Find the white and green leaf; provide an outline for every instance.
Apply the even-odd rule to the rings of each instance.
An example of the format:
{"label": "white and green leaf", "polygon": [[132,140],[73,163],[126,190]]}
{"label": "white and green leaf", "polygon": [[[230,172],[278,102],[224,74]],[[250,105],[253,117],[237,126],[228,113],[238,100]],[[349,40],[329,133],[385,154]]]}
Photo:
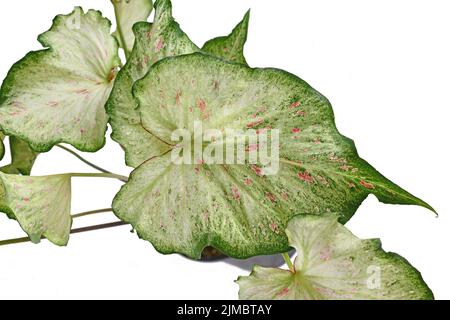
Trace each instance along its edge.
{"label": "white and green leaf", "polygon": [[43,236],[53,243],[60,246],[64,246],[68,243],[72,221],[70,213],[71,207],[71,180],[70,175],[59,175],[40,177],[28,177],[16,175],[9,175],[0,172],[0,211],[5,213],[11,218],[17,220],[21,227],[28,235],[33,243],[38,243]]}
{"label": "white and green leaf", "polygon": [[129,181],[117,195],[113,204],[114,211],[119,218],[133,225],[140,237],[153,243],[156,249],[164,253],[180,253],[198,259],[204,247],[211,246],[232,257],[242,258],[288,251],[289,245],[284,231],[287,223],[293,216],[304,213],[323,215],[339,212],[341,223],[349,220],[366,197],[372,193],[385,203],[420,205],[432,209],[429,205],[392,183],[359,157],[353,142],[340,134],[336,128],[330,102],[302,80],[284,71],[273,69],[253,69],[200,53],[195,53],[163,60],[151,67],[147,75],[134,86],[134,95],[139,103],[136,125],[146,134],[134,140],[144,139],[149,135],[165,144],[168,150],[178,150],[171,138],[175,129],[188,129],[192,135],[196,121],[201,121],[204,129],[264,130],[280,129],[280,169],[276,175],[261,176],[261,165],[244,164],[212,165],[205,164],[177,165],[172,162],[170,153],[159,157],[155,154],[133,172]]}
{"label": "white and green leaf", "polygon": [[104,108],[112,87],[117,69],[120,64],[117,41],[110,35],[111,23],[97,11],[90,10],[85,14],[81,8],[77,8],[70,14],[57,16],[50,30],[39,36],[40,43],[48,49],[29,53],[12,67],[3,83],[0,93],[0,128],[6,135],[18,137],[28,142],[35,151],[42,152],[48,151],[56,144],[62,142],[70,144],[82,151],[98,151],[104,144],[108,118]]}
{"label": "white and green leaf", "polygon": [[127,58],[132,51],[135,40],[135,37],[132,29],[134,24],[141,21],[147,21],[153,9],[153,4],[152,0],[111,0],[115,11],[116,20],[118,27],[114,34],[119,43],[120,47],[124,49]]}
{"label": "white and green leaf", "polygon": [[248,11],[242,20],[228,36],[220,37],[211,40],[205,43],[202,49],[203,52],[208,53],[214,56],[223,58],[228,61],[239,63],[247,65],[247,63],[244,54],[244,47],[247,40],[249,24],[250,15],[250,11]]}
{"label": "white and green leaf", "polygon": [[112,138],[125,149],[127,164],[132,167],[137,167],[149,158],[160,155],[169,150],[166,145],[144,130],[140,124],[140,116],[136,108],[136,102],[132,94],[132,87],[135,82],[143,77],[154,63],[164,58],[195,52],[199,50],[181,29],[172,16],[172,6],[170,0],[158,0],[155,4],[155,19],[153,24],[142,22],[135,24],[134,31],[136,38],[135,46],[127,63],[119,73],[112,92],[107,104],[107,110],[110,117],[110,123],[113,129]]}
{"label": "white and green leaf", "polygon": [[7,165],[0,168],[1,172],[9,174],[13,174],[30,175],[31,171],[36,160],[39,154],[31,149],[28,143],[16,137],[9,137],[9,141],[11,154],[11,164]]}
{"label": "white and green leaf", "polygon": [[393,253],[388,253],[383,250],[379,240],[361,240],[354,235],[333,217],[296,216],[289,224],[286,232],[290,243],[297,251],[293,272],[286,270],[256,266],[249,277],[240,277],[237,281],[240,287],[239,298],[245,300],[426,300],[433,299],[433,294],[421,277],[420,273],[403,258]]}

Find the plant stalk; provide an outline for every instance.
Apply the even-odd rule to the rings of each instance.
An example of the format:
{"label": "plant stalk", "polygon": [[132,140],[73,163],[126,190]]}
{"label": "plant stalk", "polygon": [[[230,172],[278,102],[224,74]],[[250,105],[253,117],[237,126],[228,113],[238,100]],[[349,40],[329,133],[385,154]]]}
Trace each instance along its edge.
{"label": "plant stalk", "polygon": [[84,163],[93,168],[101,172],[106,173],[113,173],[109,171],[92,163],[84,158],[80,155],[74,151],[62,145],[57,145],[55,146],[71,154],[80,160]]}
{"label": "plant stalk", "polygon": [[[127,223],[120,221],[117,222],[109,223],[80,228],[75,229],[71,230],[71,234],[76,234],[105,229],[123,226],[128,225]],[[3,246],[15,244],[31,242],[29,237],[22,237],[24,238],[19,238],[1,241],[0,242],[0,247]],[[40,239],[45,240],[45,236]]]}
{"label": "plant stalk", "polygon": [[73,219],[75,219],[88,216],[97,214],[102,213],[111,212],[114,210],[111,208],[105,208],[107,209],[102,209],[96,210],[80,213],[73,215],[72,216]]}
{"label": "plant stalk", "polygon": [[117,179],[123,182],[128,182],[128,177],[121,175],[110,173],[69,173],[68,175],[72,177],[76,177],[95,178],[106,178]]}
{"label": "plant stalk", "polygon": [[287,265],[288,266],[291,273],[295,273],[296,271],[294,266],[288,253],[283,253],[282,255]]}

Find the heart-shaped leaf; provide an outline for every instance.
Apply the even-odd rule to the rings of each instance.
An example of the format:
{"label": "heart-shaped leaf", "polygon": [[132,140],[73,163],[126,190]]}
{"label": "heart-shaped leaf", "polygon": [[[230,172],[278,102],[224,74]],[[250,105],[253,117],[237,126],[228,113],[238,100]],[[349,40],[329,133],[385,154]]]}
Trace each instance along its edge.
{"label": "heart-shaped leaf", "polygon": [[72,221],[70,213],[71,201],[71,180],[70,175],[58,175],[42,177],[27,177],[15,175],[8,175],[0,172],[0,211],[6,213],[9,217],[18,221],[21,227],[28,235],[33,243],[38,243],[43,235],[55,245],[65,246],[68,242]]}
{"label": "heart-shaped leaf", "polygon": [[292,219],[286,231],[291,245],[297,250],[298,255],[296,259],[293,272],[285,270],[256,266],[249,277],[240,277],[237,282],[240,287],[240,298],[246,300],[386,300],[412,300],[433,299],[433,294],[421,277],[420,273],[403,258],[393,253],[387,253],[382,249],[380,240],[361,240],[354,235],[333,217],[299,216]]}
{"label": "heart-shaped leaf", "polygon": [[96,151],[104,145],[107,117],[104,107],[112,87],[116,69],[120,64],[117,42],[110,34],[111,23],[96,11],[83,12],[82,8],[76,8],[71,14],[64,16],[57,16],[50,30],[39,36],[40,43],[49,49],[29,53],[10,70],[1,88],[0,95],[0,128],[6,135],[18,137],[28,142],[35,151],[46,152],[59,142],[64,142],[72,145],[82,151]]}
{"label": "heart-shaped leaf", "polygon": [[247,64],[244,54],[244,47],[247,40],[248,31],[250,15],[250,11],[248,11],[241,22],[237,25],[230,35],[223,37],[219,37],[206,42],[202,49],[203,52],[209,53],[214,56],[223,58],[228,61],[244,64]]}
{"label": "heart-shaped leaf", "polygon": [[126,150],[126,164],[135,168],[151,157],[160,155],[169,149],[166,145],[144,130],[140,124],[140,118],[132,92],[132,87],[135,81],[142,78],[147,72],[152,64],[163,58],[195,52],[199,50],[189,39],[172,17],[172,6],[170,0],[158,0],[155,4],[155,19],[153,25],[145,22],[138,23],[133,27],[136,38],[136,42],[128,62],[118,74],[114,87],[107,105],[107,110],[110,116],[110,122],[113,130],[112,138]]}
{"label": "heart-shaped leaf", "polygon": [[0,168],[0,171],[9,174],[15,174],[30,175],[31,171],[36,159],[39,154],[31,149],[28,143],[16,137],[9,137],[9,140],[12,160],[10,164]]}
{"label": "heart-shaped leaf", "polygon": [[[432,209],[429,205],[392,183],[359,157],[352,141],[340,135],[335,126],[333,113],[329,101],[300,79],[284,71],[273,69],[252,69],[243,65],[235,64],[199,53],[162,60],[154,65],[146,76],[135,84],[134,94],[139,103],[140,123],[146,136],[150,134],[172,148],[172,152],[163,156],[150,158],[133,173],[114,201],[113,207],[117,216],[132,225],[141,237],[152,242],[156,249],[164,253],[181,253],[198,259],[203,248],[210,245],[230,256],[240,258],[288,251],[289,246],[284,230],[288,221],[294,216],[302,213],[317,214],[340,212],[340,221],[345,222],[351,217],[365,198],[372,193],[382,201],[388,203],[420,205]],[[190,143],[180,150],[177,142],[172,141],[172,134],[179,129],[186,129],[190,135],[199,135],[194,130],[200,121],[204,130],[213,129],[219,134],[227,129],[244,130],[252,129],[255,136],[267,137],[265,133],[279,131],[279,149],[272,150],[272,155],[280,154],[272,163],[280,169],[272,175],[267,175],[261,159],[255,164],[248,160],[253,152],[267,147],[267,141],[262,140],[246,147],[246,162],[219,163],[208,164],[196,157],[192,164],[178,164],[172,160],[175,153],[191,154]],[[212,143],[223,150],[227,137]],[[232,144],[232,156],[240,150],[238,146]]]}
{"label": "heart-shaped leaf", "polygon": [[114,34],[119,43],[120,47],[124,49],[127,56],[130,54],[134,44],[135,39],[132,28],[135,23],[142,21],[146,21],[153,9],[153,4],[152,0],[111,0],[114,7],[117,24],[119,26],[117,30]]}

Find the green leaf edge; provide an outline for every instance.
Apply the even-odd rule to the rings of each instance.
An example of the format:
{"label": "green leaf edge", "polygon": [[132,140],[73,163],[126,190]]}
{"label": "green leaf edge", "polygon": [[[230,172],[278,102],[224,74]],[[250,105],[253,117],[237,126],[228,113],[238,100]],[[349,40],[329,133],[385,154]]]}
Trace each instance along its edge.
{"label": "green leaf edge", "polygon": [[[111,115],[116,107],[115,95],[114,95],[116,88],[115,89],[116,83],[120,83],[121,77],[127,77],[127,73],[126,75],[128,65],[132,63],[131,59],[126,62],[126,63],[122,69],[118,73],[115,80],[110,96],[105,105],[106,112],[108,116],[109,120],[111,120]],[[131,168],[135,168],[139,167],[142,163],[137,166],[136,167],[134,163],[131,159],[132,156],[127,150],[119,141],[121,137],[114,128],[115,127],[111,126],[112,130],[111,135],[111,139],[117,143],[122,147],[125,152],[125,164]],[[133,28],[133,32],[136,36],[138,34],[140,29],[148,29],[152,27],[153,23],[141,21],[134,24]],[[176,31],[181,34],[185,34],[181,28],[178,22],[172,17],[172,22],[176,27]],[[135,50],[136,40],[131,53],[132,55]],[[138,105],[136,101],[136,110],[138,107]],[[156,8],[157,4],[155,2],[154,7]],[[133,93],[133,97],[135,101],[136,99]],[[133,85],[138,81],[140,81],[136,80]],[[168,58],[174,58],[173,56]],[[158,61],[157,63],[163,60]],[[150,70],[153,66],[149,70]]]}
{"label": "green leaf edge", "polygon": [[[396,253],[392,252],[388,252],[384,251],[382,247],[382,243],[380,239],[366,239],[368,240],[361,240],[371,244],[380,256],[380,259],[391,261],[395,263],[401,264],[402,271],[404,271],[408,278],[414,279],[414,284],[415,286],[424,288],[425,290],[422,300],[435,300],[434,294],[427,284],[424,280],[421,273],[405,258]],[[254,276],[261,269],[277,269],[283,271],[289,272],[291,271],[277,268],[266,268],[256,265],[254,265],[251,272],[249,276],[239,276],[234,282],[238,285],[240,280]],[[303,217],[308,216],[300,214],[293,217],[290,221],[298,217]],[[239,298],[240,296],[241,288],[239,291]],[[293,249],[291,246],[290,250]]]}
{"label": "green leaf edge", "polygon": [[[248,39],[248,31],[251,12],[250,8],[246,13],[244,17],[236,26],[229,35],[217,37],[210,40],[205,43],[201,49],[202,52],[210,54],[216,57],[219,57],[212,52],[210,52],[212,48],[217,47],[221,47],[223,43],[227,41],[231,37],[243,27],[245,31],[245,36],[243,40],[243,45],[242,50],[244,50],[244,47]],[[223,57],[219,56],[225,60],[231,62],[239,63],[244,65],[248,65],[245,56],[244,52],[238,54],[239,61],[229,60]],[[232,52],[235,50],[229,50]]]}
{"label": "green leaf edge", "polygon": [[[38,42],[46,49],[28,52],[22,59],[13,64],[8,73],[0,88],[0,105],[5,101],[6,97],[5,93],[9,93],[14,85],[14,80],[17,70],[21,69],[22,65],[27,63],[29,61],[37,61],[48,52],[52,52],[54,50],[43,40],[43,35],[48,32],[53,31],[60,19],[70,16],[76,10],[81,10],[84,14],[84,10],[80,6],[76,6],[72,12],[68,14],[62,14],[55,16],[52,23],[52,27],[37,37]],[[104,147],[106,143],[106,135],[108,127],[107,123],[104,129],[103,142],[96,147],[88,148],[90,147],[85,147],[81,144],[71,143],[64,139],[60,139],[47,143],[43,143],[35,144],[33,143],[19,132],[14,132],[0,128],[7,136],[15,136],[27,142],[33,150],[40,153],[44,153],[50,151],[56,144],[65,143],[72,145],[77,149],[83,152],[91,152],[93,153],[98,151]],[[92,12],[106,20],[110,27],[112,27],[111,21],[98,10],[90,9],[85,13]],[[116,44],[116,50],[119,51],[119,45],[116,38],[114,36],[113,38]]]}
{"label": "green leaf edge", "polygon": [[5,154],[5,147],[3,141],[5,137],[3,133],[0,130],[0,161],[2,160]]}
{"label": "green leaf edge", "polygon": [[[40,154],[32,150],[28,143],[16,137],[11,136],[9,137],[11,158],[11,163],[2,167],[0,167],[0,171],[7,174],[18,174],[26,176],[30,176],[33,167],[36,160],[39,155]],[[29,161],[29,164],[25,166],[19,166],[24,159],[16,159],[16,151],[14,151],[14,148],[17,147],[17,143],[22,143],[27,145],[25,146],[18,146],[28,148],[26,149],[27,155],[27,161]],[[18,140],[14,142],[13,139]]]}
{"label": "green leaf edge", "polygon": [[[2,180],[0,178],[0,213],[4,213],[11,220],[13,220],[17,222],[22,230],[28,235],[28,234],[25,230],[25,229],[21,224],[16,218],[13,210],[3,202],[3,200],[6,195],[7,194],[3,191],[6,190],[6,189]],[[61,247],[66,247],[68,244],[69,239],[65,242],[61,242],[53,240],[47,240],[49,241],[55,245]],[[46,238],[47,231],[42,232],[42,236]],[[73,224],[73,218],[71,218],[71,223],[70,230]]]}
{"label": "green leaf edge", "polygon": [[[214,235],[207,235],[197,240],[198,245],[192,248],[192,252],[198,252],[198,255],[186,255],[194,259],[200,259],[204,248],[211,246],[217,249],[225,255],[238,259],[246,259],[252,257],[263,255],[270,255],[282,253],[291,250],[286,235],[284,244],[268,244],[264,247],[260,247],[257,251],[246,251],[246,255],[241,252],[237,252],[223,240]],[[329,111],[332,119],[334,128],[344,141],[348,143],[358,158],[358,164],[384,179],[396,189],[398,193],[402,192],[404,196],[407,196],[409,201],[399,201],[395,203],[377,195],[367,189],[367,195],[374,194],[381,203],[392,204],[417,205],[428,209],[435,213],[437,212],[427,203],[411,194],[386,178],[367,162],[359,157],[354,141],[340,134],[336,124],[333,110],[331,107]],[[200,52],[196,52],[191,54],[165,58],[157,62],[151,66],[147,74],[143,79],[155,68],[164,63],[168,63],[173,59],[192,56],[208,57],[229,64],[247,68],[252,72],[263,70],[270,70],[274,72],[283,74],[289,77],[293,80],[303,82],[314,90],[309,84],[295,75],[284,70],[272,68],[252,68],[238,63],[226,61],[222,59]],[[166,255],[180,253],[173,249],[165,248],[159,244],[151,242],[157,252]],[[119,219],[125,222],[130,223],[129,221],[114,209],[114,204],[121,199],[123,187],[113,199],[113,212]],[[356,205],[355,210],[344,215],[339,219],[340,223],[344,224],[350,220],[354,215],[364,199],[360,203]],[[142,79],[135,82],[133,86],[133,96],[137,104],[137,110],[140,107],[136,96]],[[132,181],[137,170],[141,166],[138,166],[130,175],[128,183]],[[149,240],[143,238],[140,231],[136,230],[138,237],[143,240],[150,242]],[[151,158],[144,162],[150,161],[155,158]],[[303,215],[310,213],[304,212]],[[321,95],[324,99],[329,100]]]}

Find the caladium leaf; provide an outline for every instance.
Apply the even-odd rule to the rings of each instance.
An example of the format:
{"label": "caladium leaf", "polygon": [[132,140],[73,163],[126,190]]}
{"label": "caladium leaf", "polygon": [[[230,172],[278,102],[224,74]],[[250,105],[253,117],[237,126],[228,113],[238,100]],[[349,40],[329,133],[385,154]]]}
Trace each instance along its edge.
{"label": "caladium leaf", "polygon": [[119,73],[107,104],[107,110],[110,116],[110,122],[113,130],[112,138],[126,150],[126,164],[132,167],[136,167],[149,158],[160,155],[168,150],[166,145],[144,130],[140,124],[140,118],[139,113],[136,109],[136,103],[132,94],[132,86],[136,80],[141,79],[148,71],[151,65],[163,58],[195,52],[199,50],[181,29],[172,16],[172,6],[170,0],[157,0],[155,4],[155,17],[153,25],[145,22],[136,23],[133,29],[136,37],[135,46],[127,63]]}
{"label": "caladium leaf", "polygon": [[9,137],[9,140],[12,160],[10,164],[1,168],[0,167],[0,171],[9,174],[15,174],[30,175],[31,171],[36,159],[39,154],[31,149],[28,143],[16,137]]}
{"label": "caladium leaf", "polygon": [[114,7],[118,29],[114,34],[119,43],[120,47],[124,49],[127,56],[128,56],[133,48],[135,37],[132,30],[133,25],[138,22],[147,20],[153,9],[153,4],[152,0],[111,0]]}
{"label": "caladium leaf", "polygon": [[299,216],[292,219],[286,231],[291,245],[297,250],[298,255],[296,259],[293,272],[285,270],[270,268],[255,267],[251,275],[247,277],[240,277],[237,281],[240,287],[239,295],[241,299],[248,300],[421,300],[433,299],[433,294],[423,280],[419,272],[404,259],[396,254],[392,253],[387,253],[382,249],[380,240],[361,240],[355,236],[346,228],[338,223],[337,219],[332,217]]}
{"label": "caladium leaf", "polygon": [[3,142],[3,141],[5,137],[1,131],[0,133],[0,160],[2,160],[4,156],[5,152],[5,148]]}
{"label": "caladium leaf", "polygon": [[112,87],[117,68],[120,64],[117,42],[110,34],[111,23],[97,11],[83,12],[82,8],[77,8],[70,14],[57,16],[50,30],[39,36],[40,43],[48,49],[30,53],[11,68],[0,90],[0,128],[6,135],[18,137],[28,142],[35,151],[46,152],[56,144],[62,142],[70,144],[82,151],[96,151],[104,145],[107,117],[104,107]]}
{"label": "caladium leaf", "polygon": [[220,57],[228,61],[244,64],[247,64],[244,54],[244,47],[247,40],[248,31],[250,15],[250,11],[248,11],[241,22],[237,25],[230,35],[223,37],[219,37],[206,42],[202,49],[203,52],[209,53],[216,57]]}
{"label": "caladium leaf", "polygon": [[[171,154],[150,158],[133,172],[128,183],[120,191],[113,204],[114,211],[119,218],[133,225],[141,237],[152,242],[156,249],[164,253],[181,253],[197,259],[205,246],[212,246],[231,257],[242,258],[288,251],[289,245],[284,230],[289,219],[301,213],[318,214],[340,212],[340,221],[345,222],[351,217],[365,198],[372,193],[382,201],[388,203],[420,205],[432,209],[429,205],[392,183],[359,157],[352,141],[340,135],[335,126],[333,113],[329,101],[300,79],[284,71],[272,69],[253,69],[199,53],[162,60],[152,67],[147,75],[134,86],[134,94],[138,101],[142,129],[173,148]],[[280,129],[279,169],[276,174],[265,176],[260,164],[251,164],[248,160],[243,164],[210,164],[200,161],[189,164],[175,164],[172,160],[172,152],[180,153],[178,143],[171,141],[174,130],[185,128],[193,134],[196,121],[202,122],[204,132],[208,129],[215,129],[221,132],[225,129],[245,130],[254,129],[256,134]],[[249,152],[262,146],[247,146]],[[191,153],[187,148],[181,152]]]}
{"label": "caladium leaf", "polygon": [[14,175],[8,175],[0,172],[0,211],[6,213],[9,217],[17,220],[22,228],[28,235],[33,243],[38,243],[43,235],[49,240],[56,245],[65,246],[68,242],[72,221],[70,213],[71,201],[71,180],[70,175],[59,175],[40,177],[29,177]]}

